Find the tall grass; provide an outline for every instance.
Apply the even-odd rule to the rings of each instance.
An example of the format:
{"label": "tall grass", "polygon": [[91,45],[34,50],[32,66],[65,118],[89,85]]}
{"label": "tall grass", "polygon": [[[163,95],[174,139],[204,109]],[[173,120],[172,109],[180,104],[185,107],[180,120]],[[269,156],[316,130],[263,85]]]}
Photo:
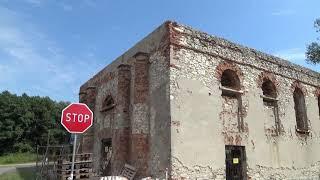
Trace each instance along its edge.
{"label": "tall grass", "polygon": [[0,157],[0,164],[4,165],[7,164],[17,164],[22,163],[35,162],[36,160],[36,154],[26,152],[28,153],[19,153],[9,154],[1,156]]}

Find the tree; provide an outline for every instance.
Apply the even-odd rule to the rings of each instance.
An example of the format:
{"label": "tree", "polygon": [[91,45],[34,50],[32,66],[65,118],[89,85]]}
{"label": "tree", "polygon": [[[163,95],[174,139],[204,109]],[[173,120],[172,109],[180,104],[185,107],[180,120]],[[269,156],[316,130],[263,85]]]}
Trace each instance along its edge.
{"label": "tree", "polygon": [[37,145],[46,145],[48,133],[50,130],[50,144],[60,144],[65,143],[68,138],[68,134],[60,124],[61,110],[69,104],[66,102],[56,102],[50,99],[49,97],[29,96],[25,94],[18,96],[7,91],[0,93],[0,155],[7,153],[20,152],[34,152]]}
{"label": "tree", "polygon": [[[306,56],[307,58],[307,62],[314,64],[316,64],[320,63],[320,46],[319,42],[313,42],[307,46]],[[316,28],[316,32],[320,32],[320,18],[318,18],[314,23],[314,27]],[[317,38],[318,41],[320,38]]]}

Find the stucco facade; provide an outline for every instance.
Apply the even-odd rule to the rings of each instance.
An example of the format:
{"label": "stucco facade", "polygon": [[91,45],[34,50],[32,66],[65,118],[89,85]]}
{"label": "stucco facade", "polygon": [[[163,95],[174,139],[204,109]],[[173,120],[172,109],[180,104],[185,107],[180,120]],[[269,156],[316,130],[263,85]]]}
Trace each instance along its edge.
{"label": "stucco facade", "polygon": [[[318,73],[273,56],[200,32],[189,27],[172,22],[166,22],[80,87],[80,102],[86,103],[94,111],[94,126],[82,137],[81,146],[82,152],[94,152],[94,170],[103,174],[118,174],[125,162],[137,168],[137,178],[149,176],[156,178],[164,178],[167,173],[171,179],[225,179],[236,168],[243,171],[240,179],[280,179],[315,178],[319,177],[320,161],[320,126],[319,111],[320,77]],[[229,154],[238,149],[241,155],[240,159]],[[112,147],[112,153],[105,155],[105,146]],[[110,164],[106,168],[105,159],[110,159]],[[267,93],[273,89],[272,97]]]}

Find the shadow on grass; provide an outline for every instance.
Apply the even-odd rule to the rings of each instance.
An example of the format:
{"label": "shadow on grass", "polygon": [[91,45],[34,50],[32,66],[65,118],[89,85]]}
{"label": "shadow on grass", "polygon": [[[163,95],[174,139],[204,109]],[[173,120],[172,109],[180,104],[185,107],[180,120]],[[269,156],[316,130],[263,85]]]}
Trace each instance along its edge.
{"label": "shadow on grass", "polygon": [[31,167],[18,167],[17,166],[16,171],[23,180],[35,180],[36,178],[36,171],[35,166]]}

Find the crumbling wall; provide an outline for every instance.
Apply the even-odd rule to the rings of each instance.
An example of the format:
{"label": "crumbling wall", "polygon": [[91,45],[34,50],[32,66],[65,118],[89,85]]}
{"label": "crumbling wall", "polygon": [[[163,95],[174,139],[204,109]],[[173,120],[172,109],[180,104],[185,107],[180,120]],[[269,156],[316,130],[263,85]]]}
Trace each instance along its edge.
{"label": "crumbling wall", "polygon": [[[225,179],[225,145],[241,145],[246,147],[248,179],[285,179],[314,177],[319,174],[320,153],[315,153],[320,150],[320,131],[318,103],[318,98],[314,93],[320,85],[319,74],[275,57],[220,39],[172,22],[171,31],[175,39],[171,43],[173,50],[170,61],[170,89],[171,111],[172,173],[173,179]],[[238,73],[241,79],[242,101],[243,132],[238,132],[236,126],[236,120],[238,104],[235,100],[221,96],[219,69],[226,66],[230,68],[235,67],[243,73]],[[296,133],[296,125],[292,87],[297,80],[306,89],[305,98],[310,128],[310,134]],[[263,104],[261,84],[262,76],[267,76],[277,87],[278,97],[279,134],[275,133],[274,111]]]}
{"label": "crumbling wall", "polygon": [[[94,156],[94,172],[98,174],[103,173],[102,153],[101,140],[111,138],[112,140],[112,150],[111,171],[113,175],[118,175],[126,162],[137,169],[136,178],[149,176],[151,175],[155,178],[164,177],[167,169],[170,169],[170,130],[169,85],[169,53],[167,24],[163,24],[153,32],[86,82],[80,89],[80,101],[86,103],[90,102],[91,107],[94,111],[94,126],[83,137],[81,141],[82,149],[88,152],[93,152]],[[102,104],[105,98],[111,94],[115,102],[115,106],[112,110],[104,111],[102,108]],[[95,93],[88,94],[87,87],[94,87]]]}
{"label": "crumbling wall", "polygon": [[[113,172],[117,175],[123,163],[128,163],[138,168],[137,178],[150,175],[154,178],[164,178],[167,172],[174,179],[225,179],[225,145],[240,145],[246,147],[248,179],[288,179],[293,178],[299,174],[303,177],[317,176],[319,172],[320,127],[318,101],[320,81],[319,74],[275,57],[206,34],[172,22],[166,22],[152,33],[105,68],[83,85],[80,89],[80,101],[87,103],[94,111],[94,126],[82,138],[82,150],[94,153],[95,163],[95,171],[99,172],[101,155],[101,139],[112,137],[115,154],[112,161],[114,165]],[[296,86],[303,89],[307,109],[308,123],[310,127],[309,135],[296,132],[296,126],[293,97],[293,91]],[[279,126],[277,130],[273,123],[274,115],[271,109],[263,104],[261,85],[265,77],[274,83],[277,90]],[[221,75],[225,69],[230,69],[236,72],[240,80],[240,93],[236,99],[223,96],[220,84]],[[101,112],[101,104],[107,95],[114,96],[116,105],[112,112]],[[119,75],[121,65],[125,69],[121,72],[131,72]]]}
{"label": "crumbling wall", "polygon": [[104,157],[101,157],[102,149],[101,145],[101,141],[104,139],[112,138],[112,130],[115,119],[116,113],[114,108],[106,112],[102,110],[104,100],[110,95],[114,99],[116,98],[117,92],[117,87],[118,81],[116,68],[113,73],[112,71],[113,76],[107,81],[102,82],[98,88],[97,89],[97,95],[95,104],[94,119],[94,137],[93,141],[94,143],[93,147],[94,159],[94,169],[97,173],[103,169],[104,164],[101,164],[101,159]]}

